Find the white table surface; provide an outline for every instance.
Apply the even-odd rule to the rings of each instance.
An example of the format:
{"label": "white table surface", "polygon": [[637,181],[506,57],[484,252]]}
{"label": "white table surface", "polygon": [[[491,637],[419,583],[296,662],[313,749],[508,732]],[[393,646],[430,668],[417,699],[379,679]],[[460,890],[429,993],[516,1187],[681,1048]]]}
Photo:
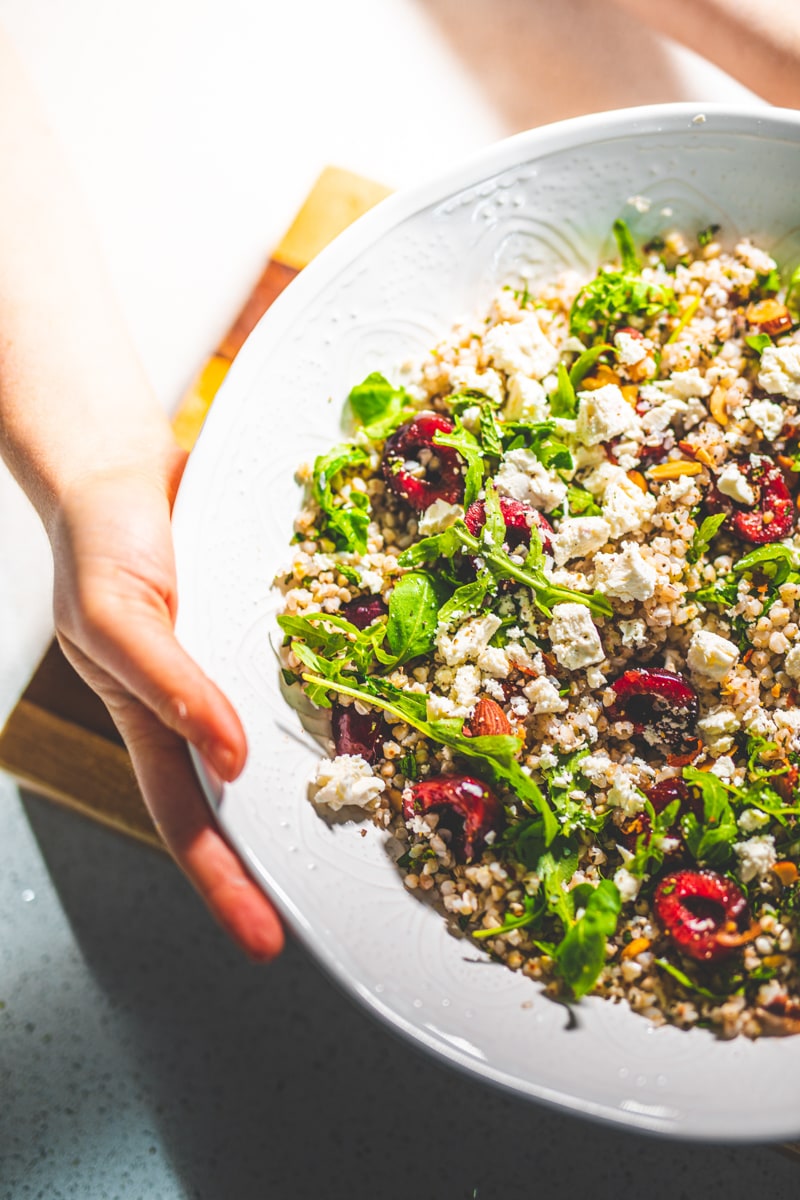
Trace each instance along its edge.
{"label": "white table surface", "polygon": [[[799,1168],[766,1148],[674,1146],[603,1129],[505,1097],[429,1061],[372,1023],[337,993],[296,945],[271,968],[252,968],[228,946],[170,862],[21,792],[0,776],[0,1200],[254,1198],[434,1196],[467,1200],[577,1194],[720,1197],[796,1195]],[[488,142],[532,125],[586,111],[669,100],[758,100],[708,63],[630,21],[610,5],[588,0],[249,0],[118,0],[0,0],[0,15],[38,87],[94,213],[113,279],[147,370],[166,408],[171,408],[245,295],[321,167],[333,162],[396,186],[420,180]],[[13,482],[0,470],[0,722],[8,714],[50,635],[50,570],[45,538]]]}

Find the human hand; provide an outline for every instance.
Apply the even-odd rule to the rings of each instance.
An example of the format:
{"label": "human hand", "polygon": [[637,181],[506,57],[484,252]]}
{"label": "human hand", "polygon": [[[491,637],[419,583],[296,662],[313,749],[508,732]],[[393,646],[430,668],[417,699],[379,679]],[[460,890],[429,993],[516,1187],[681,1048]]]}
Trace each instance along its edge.
{"label": "human hand", "polygon": [[223,928],[253,960],[270,960],[283,946],[283,931],[276,912],[215,827],[192,768],[186,742],[196,746],[223,780],[234,780],[245,764],[246,744],[243,728],[231,704],[178,644],[173,632],[177,601],[170,521],[171,504],[185,460],[183,453],[171,445],[164,471],[127,465],[90,475],[71,485],[49,527],[55,567],[54,611],[58,638],[67,659],[106,704],[127,745],[146,804],[165,843]]}

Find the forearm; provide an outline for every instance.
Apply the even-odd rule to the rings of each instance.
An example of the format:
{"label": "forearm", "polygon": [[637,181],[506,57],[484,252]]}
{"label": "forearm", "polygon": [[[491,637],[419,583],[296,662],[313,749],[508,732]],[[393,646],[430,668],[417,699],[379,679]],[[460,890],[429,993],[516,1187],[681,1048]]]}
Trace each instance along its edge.
{"label": "forearm", "polygon": [[171,493],[179,475],[183,459],[172,439],[168,421],[148,385],[114,301],[79,191],[44,120],[36,99],[0,29],[0,162],[3,171],[0,192],[0,449],[48,527],[65,493],[85,475],[120,468],[145,469],[160,475]]}
{"label": "forearm", "polygon": [[650,26],[682,43],[728,72],[738,80],[772,103],[790,107],[800,107],[800,4],[795,0],[673,0],[658,5],[651,0],[615,0],[623,7]]}

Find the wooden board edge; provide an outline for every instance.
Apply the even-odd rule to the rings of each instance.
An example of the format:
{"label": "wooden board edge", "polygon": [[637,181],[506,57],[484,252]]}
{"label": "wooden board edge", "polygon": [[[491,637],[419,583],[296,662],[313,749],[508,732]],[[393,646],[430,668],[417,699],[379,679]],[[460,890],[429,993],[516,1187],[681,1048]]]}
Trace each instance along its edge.
{"label": "wooden board edge", "polygon": [[[23,699],[16,706],[0,735],[0,768],[12,775],[19,783],[95,821],[161,850],[165,849],[142,799],[127,751],[114,743]],[[102,804],[88,798],[94,795],[104,799]]]}

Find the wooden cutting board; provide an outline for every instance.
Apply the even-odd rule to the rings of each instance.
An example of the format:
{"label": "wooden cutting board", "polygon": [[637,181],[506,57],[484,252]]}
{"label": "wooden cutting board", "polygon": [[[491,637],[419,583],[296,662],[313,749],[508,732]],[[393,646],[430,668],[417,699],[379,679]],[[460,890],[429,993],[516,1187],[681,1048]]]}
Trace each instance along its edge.
{"label": "wooden cutting board", "polygon": [[[30,788],[108,826],[152,845],[163,847],[143,801],[124,745],[102,701],[78,678],[54,640],[0,734],[0,766]],[[183,399],[173,422],[177,439],[187,451],[192,448],[215,395],[240,347],[263,313],[300,270],[341,231],[389,193],[385,187],[338,168],[325,168],[287,233],[275,251],[234,323]]]}

